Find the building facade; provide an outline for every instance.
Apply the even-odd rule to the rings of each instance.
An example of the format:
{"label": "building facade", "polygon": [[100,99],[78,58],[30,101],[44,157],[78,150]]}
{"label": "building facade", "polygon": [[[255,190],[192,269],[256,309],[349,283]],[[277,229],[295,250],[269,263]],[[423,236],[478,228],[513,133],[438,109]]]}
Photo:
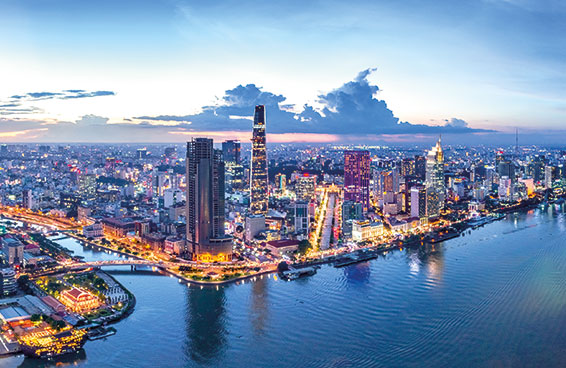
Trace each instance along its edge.
{"label": "building facade", "polygon": [[250,186],[250,210],[251,214],[266,214],[268,209],[269,196],[268,181],[267,153],[266,150],[266,130],[265,105],[256,105],[253,125],[252,148],[251,169]]}
{"label": "building facade", "polygon": [[427,213],[427,217],[436,217],[440,215],[440,211],[444,207],[445,201],[445,191],[446,191],[444,179],[444,157],[441,145],[441,140],[439,139],[434,147],[428,152],[426,164],[426,175],[425,184],[427,192],[427,200],[426,205]]}
{"label": "building facade", "polygon": [[205,262],[220,261],[230,261],[232,252],[232,238],[226,235],[224,228],[225,217],[224,210],[225,205],[224,192],[224,164],[221,151],[213,149],[213,139],[201,138],[196,138],[187,143],[186,176],[186,213],[187,253],[192,259]]}
{"label": "building facade", "polygon": [[351,201],[362,204],[364,213],[367,212],[370,206],[369,199],[370,173],[370,165],[371,163],[369,151],[345,151],[344,156],[344,201]]}

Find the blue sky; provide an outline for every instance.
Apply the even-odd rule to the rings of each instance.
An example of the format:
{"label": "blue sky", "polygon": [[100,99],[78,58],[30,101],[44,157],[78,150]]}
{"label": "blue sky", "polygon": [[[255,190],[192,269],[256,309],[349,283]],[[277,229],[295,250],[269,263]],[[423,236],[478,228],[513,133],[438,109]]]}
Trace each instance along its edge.
{"label": "blue sky", "polygon": [[556,0],[393,1],[113,1],[3,0],[0,4],[0,50],[0,139],[12,141],[182,141],[193,135],[248,138],[254,103],[267,103],[268,125],[273,141],[417,141],[442,132],[460,141],[464,135],[478,142],[493,142],[518,127],[526,136],[544,141],[564,134],[566,127],[566,3]]}

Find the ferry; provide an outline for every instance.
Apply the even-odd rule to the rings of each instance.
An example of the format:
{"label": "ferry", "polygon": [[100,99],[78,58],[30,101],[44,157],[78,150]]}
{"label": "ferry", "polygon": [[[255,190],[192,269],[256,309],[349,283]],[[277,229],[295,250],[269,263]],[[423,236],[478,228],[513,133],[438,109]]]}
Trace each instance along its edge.
{"label": "ferry", "polygon": [[310,267],[306,267],[297,269],[292,268],[281,272],[281,277],[289,281],[297,279],[301,277],[314,275],[317,271],[317,267],[312,266],[308,266]]}
{"label": "ferry", "polygon": [[46,358],[48,359],[62,355],[77,352],[86,343],[86,331],[78,329],[71,329],[51,335],[46,335],[37,337],[33,336],[27,336],[19,339],[19,342],[22,352],[27,356],[35,358]]}
{"label": "ferry", "polygon": [[338,268],[341,267],[347,266],[353,264],[363,261],[365,259],[360,259],[360,256],[356,254],[351,254],[349,255],[344,257],[334,263],[334,267]]}
{"label": "ferry", "polygon": [[99,327],[89,331],[87,334],[89,340],[96,340],[105,338],[113,335],[116,334],[116,329],[113,327],[106,328],[104,327]]}

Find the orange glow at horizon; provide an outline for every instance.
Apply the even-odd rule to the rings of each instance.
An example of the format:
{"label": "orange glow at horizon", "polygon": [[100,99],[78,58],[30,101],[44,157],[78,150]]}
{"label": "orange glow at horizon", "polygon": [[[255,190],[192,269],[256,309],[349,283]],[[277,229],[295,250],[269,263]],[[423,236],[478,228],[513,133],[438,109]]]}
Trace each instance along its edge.
{"label": "orange glow at horizon", "polygon": [[[319,143],[336,142],[340,140],[339,136],[331,134],[305,133],[267,133],[267,141],[273,143],[285,143],[298,142]],[[252,134],[251,132],[237,131],[174,131],[168,133],[175,135],[182,135],[194,137],[208,137],[224,139],[236,139],[243,142],[250,141]]]}

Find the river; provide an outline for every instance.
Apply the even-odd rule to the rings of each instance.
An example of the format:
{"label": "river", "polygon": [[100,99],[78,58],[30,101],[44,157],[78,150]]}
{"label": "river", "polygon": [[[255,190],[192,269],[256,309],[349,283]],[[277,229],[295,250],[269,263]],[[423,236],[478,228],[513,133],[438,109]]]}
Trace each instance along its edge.
{"label": "river", "polygon": [[[288,282],[269,277],[243,284],[212,288],[189,287],[170,277],[148,272],[131,273],[128,268],[110,272],[136,295],[137,305],[133,314],[116,325],[117,334],[104,340],[87,342],[83,352],[57,362],[89,367],[296,367],[458,367],[566,366],[566,216],[563,207],[552,206],[547,209],[514,214],[463,236],[425,249],[406,249],[392,252],[376,260],[343,268],[323,266],[315,276]],[[71,238],[60,242],[88,260],[113,259],[115,255],[84,249]],[[17,356],[0,360],[0,366],[31,367],[55,364]]]}

